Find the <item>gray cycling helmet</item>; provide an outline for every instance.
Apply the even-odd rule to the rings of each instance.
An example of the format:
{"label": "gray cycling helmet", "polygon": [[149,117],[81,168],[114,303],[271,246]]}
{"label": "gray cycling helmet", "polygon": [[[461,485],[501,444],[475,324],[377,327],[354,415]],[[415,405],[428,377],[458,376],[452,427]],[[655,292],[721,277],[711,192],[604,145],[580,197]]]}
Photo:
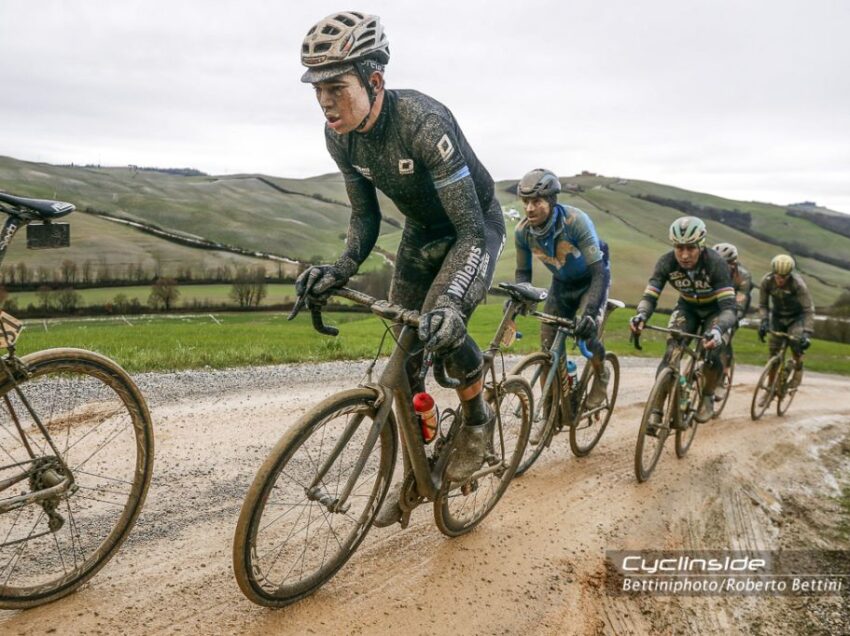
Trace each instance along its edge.
{"label": "gray cycling helmet", "polygon": [[303,41],[301,49],[301,63],[309,69],[300,77],[303,83],[314,83],[327,80],[350,71],[357,71],[362,79],[361,65],[357,62],[370,61],[375,70],[383,70],[383,66],[389,61],[390,55],[388,41],[379,17],[359,12],[337,12],[322,19],[309,30]]}
{"label": "gray cycling helmet", "polygon": [[732,243],[720,243],[713,246],[713,249],[721,255],[727,263],[733,263],[737,262],[738,254],[737,248]]}
{"label": "gray cycling helmet", "polygon": [[561,190],[561,185],[556,175],[552,171],[540,168],[528,172],[520,181],[517,186],[517,196],[523,198],[528,198],[537,197],[546,198],[555,197]]}
{"label": "gray cycling helmet", "polygon": [[707,230],[705,224],[701,219],[691,216],[677,218],[669,228],[669,240],[675,245],[680,245],[695,244],[700,247],[704,246]]}

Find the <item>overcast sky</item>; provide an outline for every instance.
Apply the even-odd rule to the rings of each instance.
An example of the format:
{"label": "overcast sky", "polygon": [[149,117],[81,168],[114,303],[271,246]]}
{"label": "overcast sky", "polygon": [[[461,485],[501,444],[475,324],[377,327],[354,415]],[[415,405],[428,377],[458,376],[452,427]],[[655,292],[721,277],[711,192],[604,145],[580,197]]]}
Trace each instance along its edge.
{"label": "overcast sky", "polygon": [[336,170],[323,143],[323,118],[309,86],[300,84],[300,43],[309,26],[332,11],[354,8],[381,15],[393,53],[386,77],[389,88],[415,88],[445,103],[454,113],[479,158],[497,179],[518,178],[527,170],[543,165],[565,176],[587,168],[607,175],[646,179],[735,198],[785,203],[808,200],[850,213],[850,2],[843,0],[607,0],[516,0],[509,2],[450,0],[371,0],[353,8],[349,2],[120,0],[0,0],[0,154],[36,161],[196,168],[211,173],[261,172],[284,177],[306,177]]}

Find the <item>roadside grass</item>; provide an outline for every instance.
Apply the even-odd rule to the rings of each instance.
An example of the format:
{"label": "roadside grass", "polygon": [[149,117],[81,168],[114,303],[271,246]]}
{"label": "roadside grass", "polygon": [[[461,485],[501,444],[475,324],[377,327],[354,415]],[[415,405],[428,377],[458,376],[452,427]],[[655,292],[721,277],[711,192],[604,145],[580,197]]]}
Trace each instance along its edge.
{"label": "roadside grass", "polygon": [[[208,314],[185,316],[141,316],[129,318],[131,325],[119,319],[25,320],[26,328],[18,342],[18,354],[54,347],[78,347],[98,351],[114,359],[131,372],[175,370],[209,367],[216,368],[285,363],[368,358],[375,355],[384,327],[380,320],[368,314],[354,313],[327,313],[324,322],[340,327],[340,335],[333,338],[314,332],[307,312],[289,323],[283,313],[214,313],[215,320]],[[636,351],[629,342],[627,323],[632,311],[625,309],[613,313],[606,327],[606,347],[621,356],[661,357],[665,346],[664,334],[645,331],[642,339],[643,351]],[[816,340],[806,355],[806,369],[813,371],[850,375],[850,345]],[[501,299],[494,297],[477,309],[470,324],[470,332],[482,348],[488,345],[501,319]],[[767,360],[767,345],[759,343],[754,329],[740,329],[735,338],[736,359],[740,363],[761,365]],[[522,337],[508,350],[512,353],[528,353],[539,348],[539,322],[531,317],[519,317],[517,323]],[[666,325],[666,316],[658,315],[650,322],[662,326]],[[390,352],[389,338],[384,348],[384,354]]]}

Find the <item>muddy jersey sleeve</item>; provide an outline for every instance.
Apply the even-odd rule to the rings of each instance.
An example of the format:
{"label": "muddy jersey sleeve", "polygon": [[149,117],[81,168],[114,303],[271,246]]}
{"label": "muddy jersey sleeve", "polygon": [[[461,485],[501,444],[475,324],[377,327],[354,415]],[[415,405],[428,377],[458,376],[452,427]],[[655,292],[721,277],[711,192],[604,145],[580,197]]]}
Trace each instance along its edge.
{"label": "muddy jersey sleeve", "polygon": [[772,275],[768,273],[762,278],[759,289],[759,316],[762,321],[769,317],[769,303],[772,279]]}
{"label": "muddy jersey sleeve", "polygon": [[667,281],[672,270],[671,259],[673,256],[671,252],[662,256],[657,262],[653,273],[648,282],[643,295],[637,307],[637,312],[645,315],[647,319],[652,315],[656,307],[658,299]]}
{"label": "muddy jersey sleeve", "polygon": [[734,328],[737,323],[737,317],[735,295],[730,271],[724,259],[711,250],[707,262],[709,284],[714,291],[719,310],[718,325],[724,333]]}
{"label": "muddy jersey sleeve", "polygon": [[738,268],[738,276],[735,281],[736,307],[737,316],[739,320],[744,317],[749,309],[751,301],[751,296],[753,284],[751,275],[747,269],[739,265]]}
{"label": "muddy jersey sleeve", "polygon": [[570,240],[580,251],[587,265],[590,266],[599,261],[603,258],[599,239],[594,225],[591,219],[585,212],[573,209],[575,216],[573,221],[569,226]]}
{"label": "muddy jersey sleeve", "polygon": [[346,155],[345,148],[342,141],[334,138],[335,133],[326,128],[326,142],[328,150],[343,175],[352,211],[346,241],[346,248],[334,265],[347,276],[353,276],[372,250],[379,235],[381,216],[380,209],[374,184],[354,168]]}
{"label": "muddy jersey sleeve", "polygon": [[461,151],[453,122],[444,117],[434,114],[425,115],[414,136],[414,155],[428,170],[440,201],[455,230],[457,238],[445,259],[442,271],[445,275],[439,276],[434,285],[442,285],[443,289],[437,289],[438,297],[435,307],[450,305],[458,308],[475,305],[482,299],[486,290],[485,276],[489,259],[485,247],[485,240],[483,215],[469,168]]}
{"label": "muddy jersey sleeve", "polygon": [[517,226],[515,233],[516,263],[515,276],[515,281],[519,283],[525,282],[530,283],[532,279],[532,253],[527,241],[526,232],[526,225],[527,221],[523,220]]}
{"label": "muddy jersey sleeve", "polygon": [[803,330],[813,333],[814,329],[814,307],[811,295],[806,284],[800,276],[792,274],[796,288],[796,298],[802,308]]}

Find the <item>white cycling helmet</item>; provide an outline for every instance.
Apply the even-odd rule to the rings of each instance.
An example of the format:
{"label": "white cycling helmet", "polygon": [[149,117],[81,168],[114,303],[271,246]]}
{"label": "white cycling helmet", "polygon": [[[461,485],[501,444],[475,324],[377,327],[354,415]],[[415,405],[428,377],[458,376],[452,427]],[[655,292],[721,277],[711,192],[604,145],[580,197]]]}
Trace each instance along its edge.
{"label": "white cycling helmet", "polygon": [[677,218],[669,228],[669,240],[675,245],[682,245],[695,244],[700,247],[704,246],[707,230],[705,224],[701,219],[691,216]]}
{"label": "white cycling helmet", "polygon": [[713,249],[721,255],[727,263],[733,263],[737,262],[738,256],[737,248],[732,243],[720,243],[713,246]]}
{"label": "white cycling helmet", "polygon": [[301,49],[301,61],[308,69],[302,76],[301,81],[305,83],[314,83],[327,80],[350,71],[358,70],[355,63],[369,59],[376,64],[376,70],[381,70],[389,60],[390,55],[388,41],[379,17],[359,12],[336,12],[322,19],[309,30],[303,41]]}

